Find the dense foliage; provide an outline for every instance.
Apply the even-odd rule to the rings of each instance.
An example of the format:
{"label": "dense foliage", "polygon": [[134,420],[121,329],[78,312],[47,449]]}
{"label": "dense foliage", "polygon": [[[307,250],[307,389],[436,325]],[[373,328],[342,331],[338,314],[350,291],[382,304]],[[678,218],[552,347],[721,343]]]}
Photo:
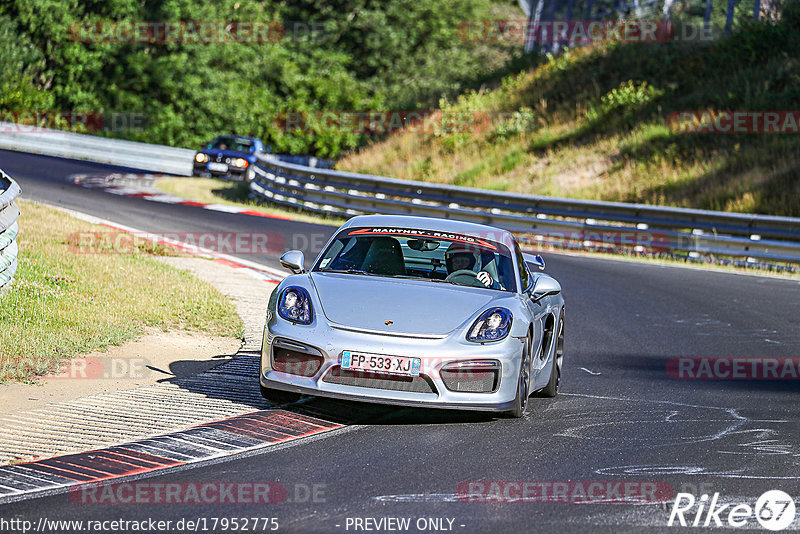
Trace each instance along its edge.
{"label": "dense foliage", "polygon": [[[83,111],[108,116],[112,112],[146,118],[146,128],[119,129],[123,121],[97,133],[178,146],[196,147],[220,131],[260,136],[277,151],[335,156],[364,142],[364,135],[346,132],[286,133],[279,119],[287,111],[325,110],[426,109],[441,98],[495,77],[509,65],[511,46],[467,43],[457,37],[458,24],[465,20],[521,16],[510,0],[440,0],[435,2],[364,0],[221,0],[209,3],[189,0],[6,0],[0,6],[0,111]],[[156,41],[103,38],[101,31],[79,33],[80,25],[99,21],[94,28],[110,28],[113,21],[231,21],[268,22],[283,31],[266,42],[246,38],[243,42],[197,43],[179,39]],[[68,120],[61,127],[77,127]]]}
{"label": "dense foliage", "polygon": [[[534,68],[506,77],[500,88],[484,91],[467,91],[456,99],[440,103],[444,114],[479,111],[494,117],[490,126],[452,135],[399,133],[340,159],[337,165],[342,170],[500,190],[568,197],[669,205],[718,210],[800,216],[800,138],[796,111],[800,109],[800,0],[790,0],[781,5],[780,15],[753,21],[751,12],[737,19],[730,35],[716,34],[713,39],[686,40],[679,37],[692,28],[676,27],[674,40],[646,43],[608,43],[573,49],[547,59]],[[760,112],[781,116],[782,131],[744,127],[712,134],[681,130],[679,117],[696,112],[704,124],[728,111],[761,116]]]}

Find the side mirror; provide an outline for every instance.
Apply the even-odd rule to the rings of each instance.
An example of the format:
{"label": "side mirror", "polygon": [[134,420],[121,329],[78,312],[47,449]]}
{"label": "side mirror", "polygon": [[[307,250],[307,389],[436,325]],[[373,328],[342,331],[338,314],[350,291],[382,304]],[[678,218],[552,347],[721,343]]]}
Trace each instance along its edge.
{"label": "side mirror", "polygon": [[530,263],[536,266],[540,270],[544,270],[545,268],[545,262],[542,256],[537,254],[530,259],[529,262]]}
{"label": "side mirror", "polygon": [[540,275],[536,280],[533,286],[532,293],[532,301],[537,302],[548,295],[555,295],[561,292],[561,286],[555,279],[547,275]]}
{"label": "side mirror", "polygon": [[302,252],[298,250],[292,250],[283,254],[280,259],[280,263],[283,267],[288,269],[295,274],[300,274],[304,272],[304,256]]}
{"label": "side mirror", "polygon": [[535,278],[526,264],[525,267],[524,267],[527,273],[528,282],[526,287],[524,288],[523,292],[526,293],[531,293],[533,289],[535,281]]}

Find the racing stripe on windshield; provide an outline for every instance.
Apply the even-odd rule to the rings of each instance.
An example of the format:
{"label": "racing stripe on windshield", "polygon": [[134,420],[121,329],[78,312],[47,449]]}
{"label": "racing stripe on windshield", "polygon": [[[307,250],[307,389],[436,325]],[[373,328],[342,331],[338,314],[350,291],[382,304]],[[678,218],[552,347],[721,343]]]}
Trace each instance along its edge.
{"label": "racing stripe on windshield", "polygon": [[378,229],[363,228],[355,230],[349,231],[347,235],[352,236],[379,235],[385,235],[399,237],[417,237],[426,238],[479,245],[494,250],[498,250],[495,245],[483,239],[476,237],[446,232],[436,232],[424,230],[408,229]]}

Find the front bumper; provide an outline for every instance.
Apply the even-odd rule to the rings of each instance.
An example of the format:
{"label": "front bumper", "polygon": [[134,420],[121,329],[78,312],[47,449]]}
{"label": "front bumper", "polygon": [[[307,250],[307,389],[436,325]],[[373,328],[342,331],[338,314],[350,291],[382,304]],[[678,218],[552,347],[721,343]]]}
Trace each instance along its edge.
{"label": "front bumper", "polygon": [[219,171],[211,170],[207,168],[208,163],[202,163],[194,162],[193,167],[193,174],[196,175],[206,174],[207,173],[215,177],[225,177],[239,179],[243,179],[247,172],[250,166],[246,167],[237,167],[229,165],[227,171]]}
{"label": "front bumper", "polygon": [[[325,318],[316,317],[310,326],[294,325],[273,316],[265,327],[261,351],[260,384],[267,388],[341,399],[406,406],[487,411],[506,411],[512,408],[515,400],[524,339],[510,337],[498,342],[481,344],[466,341],[464,332],[459,330],[445,337],[423,338],[388,335],[341,329],[328,323]],[[354,373],[340,368],[341,356],[345,350],[395,356],[420,357],[420,379],[399,378],[371,373]],[[450,370],[455,363],[476,360],[493,360],[499,362],[495,386],[492,392],[456,391],[448,389],[441,370],[446,367]],[[275,352],[288,349],[310,356],[314,362],[310,366],[303,364],[291,370],[274,362]],[[446,382],[452,387],[453,380]]]}

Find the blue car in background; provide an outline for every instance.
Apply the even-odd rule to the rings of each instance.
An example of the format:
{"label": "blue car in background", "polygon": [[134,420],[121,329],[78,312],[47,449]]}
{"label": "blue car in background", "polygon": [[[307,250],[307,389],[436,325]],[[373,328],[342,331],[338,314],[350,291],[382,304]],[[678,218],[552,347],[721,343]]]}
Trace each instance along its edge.
{"label": "blue car in background", "polygon": [[230,180],[242,180],[251,181],[254,175],[254,168],[258,154],[265,153],[264,145],[260,139],[253,137],[230,135],[220,135],[215,138],[206,148],[198,151],[194,158],[193,175],[198,176],[209,174],[214,177],[222,178]]}

